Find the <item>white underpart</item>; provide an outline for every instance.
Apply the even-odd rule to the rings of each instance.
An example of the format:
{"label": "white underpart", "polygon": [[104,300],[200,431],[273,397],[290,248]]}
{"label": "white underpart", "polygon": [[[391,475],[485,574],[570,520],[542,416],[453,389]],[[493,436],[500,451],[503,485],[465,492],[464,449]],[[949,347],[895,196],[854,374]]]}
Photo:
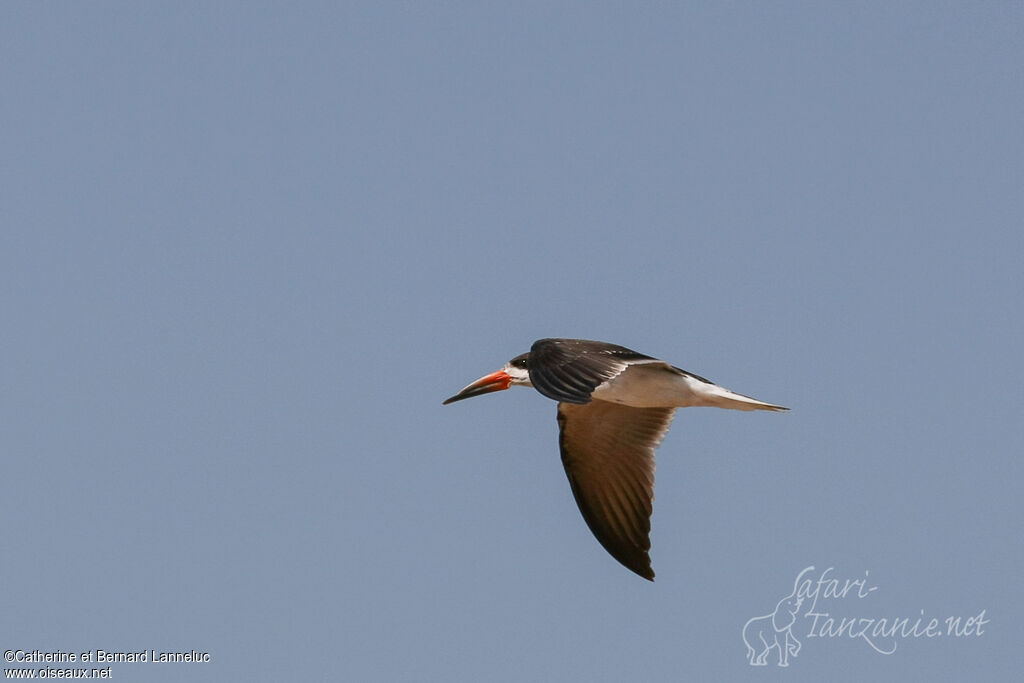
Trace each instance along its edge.
{"label": "white underpart", "polygon": [[785,410],[785,408],[751,398],[678,372],[662,361],[642,361],[629,364],[621,373],[598,387],[592,394],[592,398],[635,407],[684,407],[707,406],[741,410]]}

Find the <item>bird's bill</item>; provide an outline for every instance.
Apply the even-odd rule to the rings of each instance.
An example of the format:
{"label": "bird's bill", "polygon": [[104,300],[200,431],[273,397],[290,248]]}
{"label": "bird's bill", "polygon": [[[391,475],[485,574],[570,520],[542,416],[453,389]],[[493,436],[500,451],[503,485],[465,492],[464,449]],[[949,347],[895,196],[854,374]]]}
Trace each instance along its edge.
{"label": "bird's bill", "polygon": [[500,370],[489,374],[479,379],[467,386],[458,393],[444,401],[442,405],[446,405],[461,400],[489,393],[508,389],[511,384],[512,377],[503,370]]}

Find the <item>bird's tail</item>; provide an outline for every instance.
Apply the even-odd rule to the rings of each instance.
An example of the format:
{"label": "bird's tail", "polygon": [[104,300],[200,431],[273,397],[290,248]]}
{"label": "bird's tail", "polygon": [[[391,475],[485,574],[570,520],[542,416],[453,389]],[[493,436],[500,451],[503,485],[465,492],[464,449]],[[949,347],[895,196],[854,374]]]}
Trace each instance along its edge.
{"label": "bird's tail", "polygon": [[721,408],[750,411],[754,410],[785,411],[790,409],[779,405],[772,404],[740,394],[714,384],[702,387],[701,404]]}

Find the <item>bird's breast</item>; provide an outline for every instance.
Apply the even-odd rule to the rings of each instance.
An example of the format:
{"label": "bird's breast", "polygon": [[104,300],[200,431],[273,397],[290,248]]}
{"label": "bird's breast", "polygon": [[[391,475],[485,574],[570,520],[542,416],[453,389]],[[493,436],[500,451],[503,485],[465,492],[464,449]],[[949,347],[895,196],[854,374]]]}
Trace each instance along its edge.
{"label": "bird's breast", "polygon": [[601,385],[593,391],[592,398],[634,407],[646,408],[657,407],[681,407],[702,405],[700,388],[703,382],[673,370],[667,363],[652,363],[632,364],[619,374]]}

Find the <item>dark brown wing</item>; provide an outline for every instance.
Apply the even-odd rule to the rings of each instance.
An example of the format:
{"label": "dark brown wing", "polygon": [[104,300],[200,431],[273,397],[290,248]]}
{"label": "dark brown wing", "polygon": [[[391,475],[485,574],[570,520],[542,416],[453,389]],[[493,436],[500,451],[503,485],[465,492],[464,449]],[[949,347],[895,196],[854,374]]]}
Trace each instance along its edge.
{"label": "dark brown wing", "polygon": [[642,577],[653,580],[654,576],[649,557],[650,542],[649,537],[654,485],[655,450],[667,432],[674,414],[675,408],[636,408],[598,400],[594,400],[584,406],[561,402],[558,407],[561,457],[576,501],[585,520],[599,542],[619,562]]}
{"label": "dark brown wing", "polygon": [[656,360],[621,346],[596,341],[572,339],[541,339],[534,343],[529,354],[528,367],[531,383],[542,395],[557,401],[579,404],[590,402],[592,392],[601,384],[622,372],[630,362]]}

